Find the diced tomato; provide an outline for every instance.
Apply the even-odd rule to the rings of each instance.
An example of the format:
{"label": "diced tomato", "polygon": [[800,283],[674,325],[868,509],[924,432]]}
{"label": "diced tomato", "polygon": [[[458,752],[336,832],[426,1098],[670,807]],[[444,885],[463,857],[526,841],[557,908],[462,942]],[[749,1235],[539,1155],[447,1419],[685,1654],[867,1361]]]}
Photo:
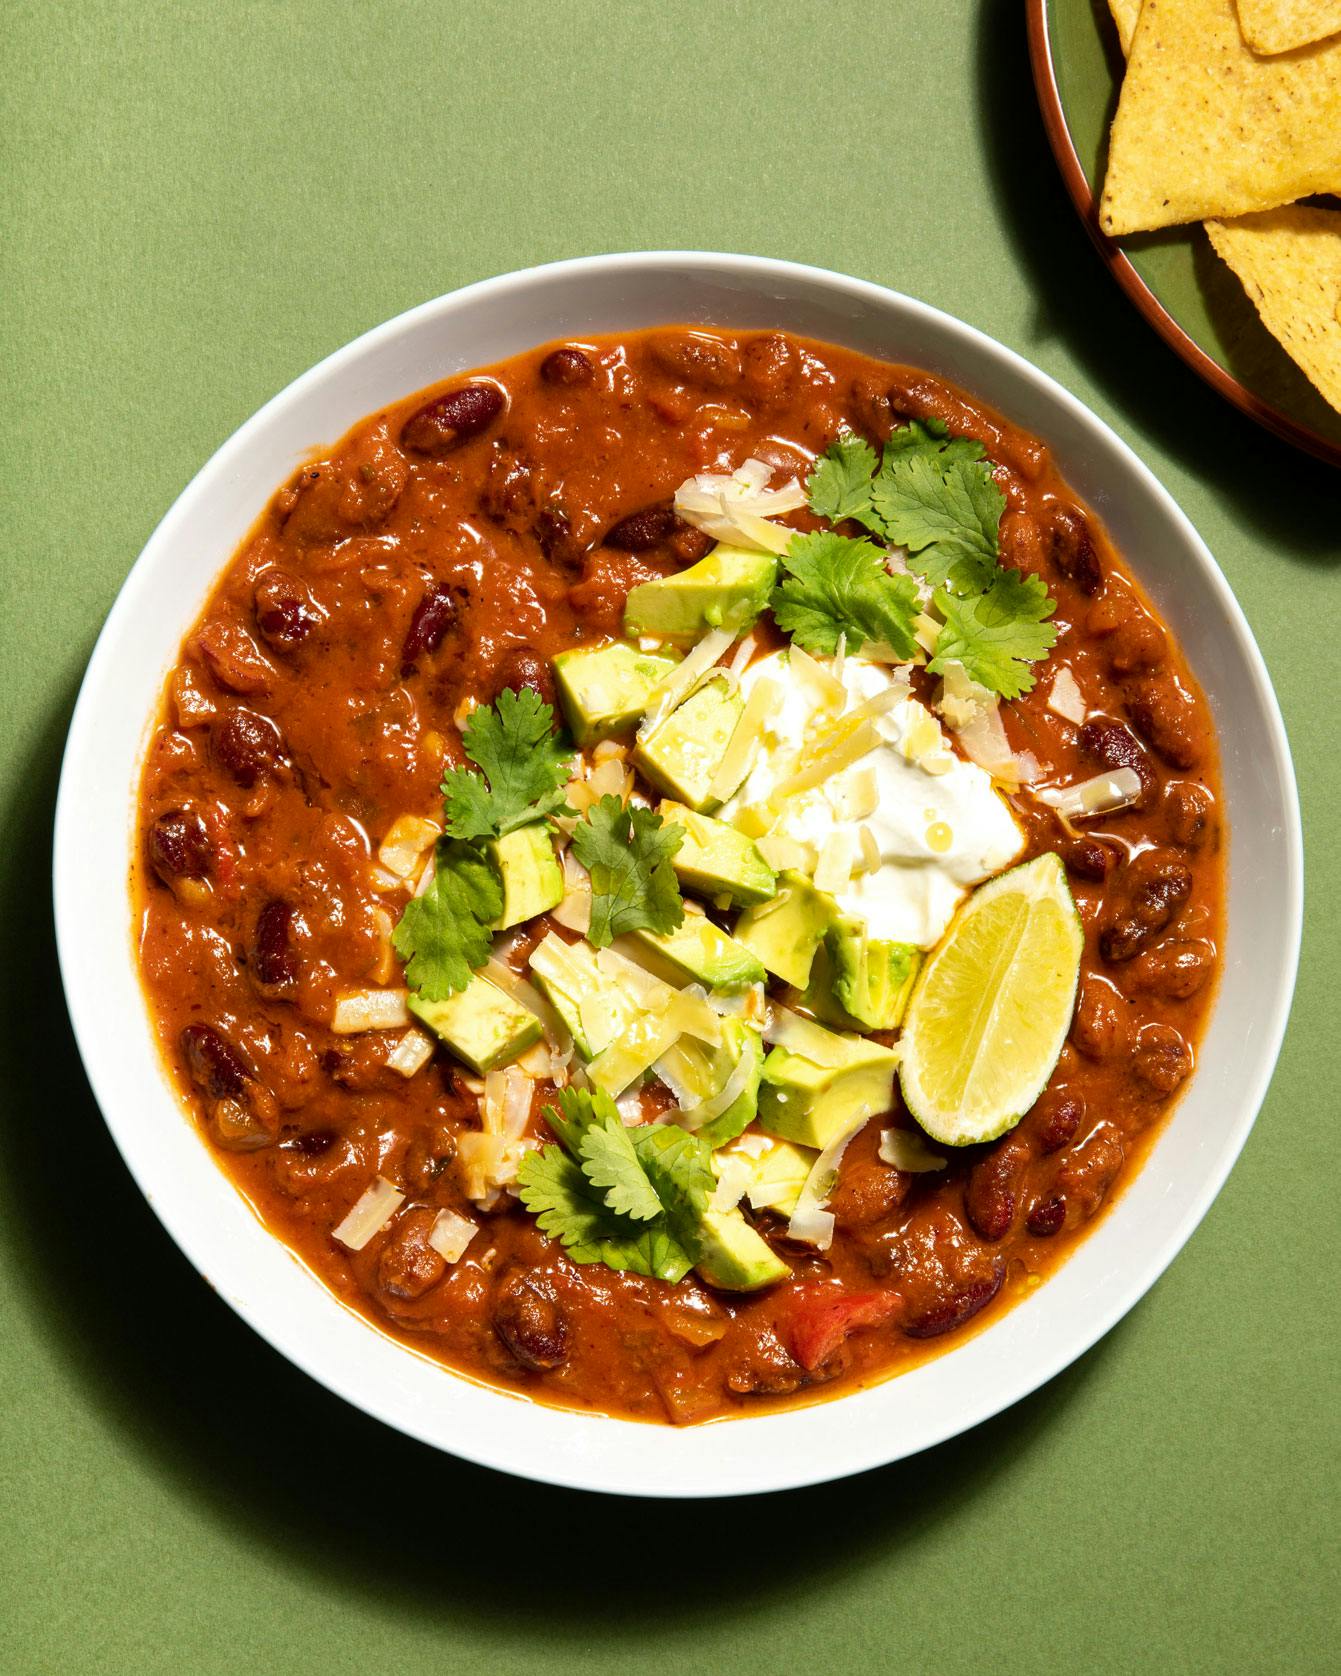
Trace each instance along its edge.
{"label": "diced tomato", "polygon": [[902,1305],[898,1294],[887,1292],[855,1292],[825,1285],[818,1285],[798,1290],[791,1301],[784,1328],[792,1355],[804,1369],[813,1370],[829,1358],[853,1331],[888,1321]]}

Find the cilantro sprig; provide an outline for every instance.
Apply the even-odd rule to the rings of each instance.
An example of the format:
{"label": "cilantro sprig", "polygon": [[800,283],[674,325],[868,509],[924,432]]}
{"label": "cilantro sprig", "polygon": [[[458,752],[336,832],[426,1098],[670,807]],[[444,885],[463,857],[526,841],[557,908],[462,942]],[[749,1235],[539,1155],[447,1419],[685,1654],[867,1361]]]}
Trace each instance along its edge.
{"label": "cilantro sprig", "polygon": [[558,1093],[559,1106],[546,1108],[545,1115],[561,1144],[526,1153],[519,1170],[519,1193],[543,1232],[560,1243],[574,1262],[595,1263],[675,1282],[687,1273],[698,1257],[698,1229],[715,1183],[706,1140],[667,1123],[626,1128],[612,1099],[602,1091],[567,1089]]}
{"label": "cilantro sprig", "polygon": [[[1006,698],[1018,697],[1035,684],[1029,665],[1046,655],[1057,635],[1046,620],[1056,608],[1040,579],[1001,567],[998,530],[1006,502],[981,443],[972,437],[952,437],[944,422],[915,420],[893,431],[878,462],[871,445],[845,432],[820,457],[806,484],[810,510],[835,522],[855,520],[879,540],[905,548],[909,572],[935,593],[930,604],[945,624],[929,668],[940,674],[951,659],[962,662],[972,678]],[[888,602],[888,612],[908,624],[905,638],[885,641],[898,658],[913,656],[912,621],[918,612],[916,582],[887,573],[885,553],[872,542],[825,533],[795,538],[781,561],[790,574],[774,596],[774,613],[780,625],[810,651],[834,652],[840,627],[851,649],[882,636],[873,631],[872,601]],[[806,548],[817,541],[847,544],[843,547]],[[897,600],[885,583],[904,585]],[[864,569],[853,550],[867,550]],[[792,555],[802,567],[799,581]]]}
{"label": "cilantro sprig", "polygon": [[911,659],[917,648],[912,625],[920,610],[917,585],[910,577],[889,574],[884,552],[868,539],[853,539],[829,531],[795,536],[780,561],[787,574],[774,594],[772,609],[779,626],[809,652],[835,655],[840,636],[845,637],[846,650],[856,652],[867,640],[887,649],[896,660]]}
{"label": "cilantro sprig", "polygon": [[571,747],[553,732],[553,711],[534,691],[505,689],[493,706],[477,706],[463,731],[463,748],[479,770],[448,768],[443,777],[444,833],[436,848],[434,877],[427,890],[406,905],[392,940],[406,968],[406,982],[426,1000],[439,1001],[467,987],[473,973],[489,959],[493,926],[502,912],[502,887],[497,867],[486,846],[489,840],[568,811],[563,791],[571,769]]}
{"label": "cilantro sprig", "polygon": [[684,919],[683,901],[671,861],[684,839],[683,829],[649,809],[625,805],[617,795],[607,794],[591,807],[572,833],[572,850],[591,875],[592,903],[588,940],[597,947],[606,946],[618,936],[638,928],[664,934],[676,930]]}

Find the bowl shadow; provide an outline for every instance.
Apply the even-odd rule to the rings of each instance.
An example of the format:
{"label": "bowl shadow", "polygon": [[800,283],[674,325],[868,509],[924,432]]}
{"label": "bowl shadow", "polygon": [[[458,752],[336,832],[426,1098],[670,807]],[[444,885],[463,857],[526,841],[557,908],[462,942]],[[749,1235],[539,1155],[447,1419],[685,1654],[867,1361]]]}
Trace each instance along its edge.
{"label": "bowl shadow", "polygon": [[1241,523],[1297,561],[1315,565],[1341,562],[1335,512],[1339,482],[1337,470],[1281,441],[1219,396],[1147,325],[1108,272],[1071,203],[1050,148],[1034,93],[1026,32],[1016,9],[982,0],[977,7],[977,75],[980,146],[1000,209],[999,225],[1036,298],[1031,334],[1037,343],[1056,338],[1108,396],[1128,425],[1154,438],[1158,446],[1215,489]]}
{"label": "bowl shadow", "polygon": [[[411,1618],[542,1629],[550,1641],[589,1642],[593,1607],[562,1566],[500,1564],[522,1533],[649,1527],[654,1543],[601,1542],[602,1633],[645,1637],[648,1624],[701,1633],[703,1608],[749,1616],[767,1598],[824,1588],[826,1580],[891,1558],[976,1496],[1031,1448],[1091,1378],[1105,1351],[1102,1343],[1040,1391],[978,1428],[921,1455],[846,1481],[791,1493],[786,1519],[760,1519],[757,1497],[715,1502],[622,1501],[532,1484],[439,1453],[363,1415],[282,1359],[223,1302],[182,1256],[143,1199],[111,1140],[84,1075],[63,1000],[49,895],[12,868],[0,885],[0,1059],[10,1097],[0,1111],[0,1254],[20,1310],[87,1403],[133,1445],[144,1468],[242,1544]],[[72,694],[52,714],[2,826],[7,855],[49,856],[59,762],[73,702]],[[692,1604],[670,1591],[648,1552],[700,1554],[709,1519],[715,1552],[732,1557],[728,1567],[698,1569]],[[795,1541],[801,1529],[823,1531],[823,1544]],[[467,1521],[443,1516],[450,1509],[470,1509]],[[388,1513],[388,1485],[399,1490]]]}

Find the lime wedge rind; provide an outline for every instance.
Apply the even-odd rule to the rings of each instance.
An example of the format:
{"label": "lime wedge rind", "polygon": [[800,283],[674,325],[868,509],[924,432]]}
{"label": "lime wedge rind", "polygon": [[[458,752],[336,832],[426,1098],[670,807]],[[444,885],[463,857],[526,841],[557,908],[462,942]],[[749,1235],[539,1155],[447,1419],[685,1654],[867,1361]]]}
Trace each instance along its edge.
{"label": "lime wedge rind", "polygon": [[924,1131],[943,1146],[962,1146],[994,1140],[1014,1127],[1040,1096],[1058,1061],[1074,1008],[1084,934],[1060,858],[1050,851],[983,884],[964,904],[925,965],[911,999],[903,1031],[900,1079],[905,1104]]}

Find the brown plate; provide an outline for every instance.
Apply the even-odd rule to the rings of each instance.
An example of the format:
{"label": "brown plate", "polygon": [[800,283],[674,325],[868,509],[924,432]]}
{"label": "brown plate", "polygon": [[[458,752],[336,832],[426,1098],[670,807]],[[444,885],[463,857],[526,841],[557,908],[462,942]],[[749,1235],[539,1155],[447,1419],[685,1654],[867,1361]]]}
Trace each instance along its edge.
{"label": "brown plate", "polygon": [[1123,57],[1105,0],[1027,0],[1029,43],[1034,80],[1048,138],[1068,190],[1090,237],[1122,288],[1148,322],[1193,370],[1230,402],[1278,436],[1330,464],[1341,466],[1341,419],[1263,325],[1234,273],[1215,256],[1200,225],[1129,237],[1119,247],[1098,226],[1097,199],[1105,168],[1107,139],[1123,72]]}

